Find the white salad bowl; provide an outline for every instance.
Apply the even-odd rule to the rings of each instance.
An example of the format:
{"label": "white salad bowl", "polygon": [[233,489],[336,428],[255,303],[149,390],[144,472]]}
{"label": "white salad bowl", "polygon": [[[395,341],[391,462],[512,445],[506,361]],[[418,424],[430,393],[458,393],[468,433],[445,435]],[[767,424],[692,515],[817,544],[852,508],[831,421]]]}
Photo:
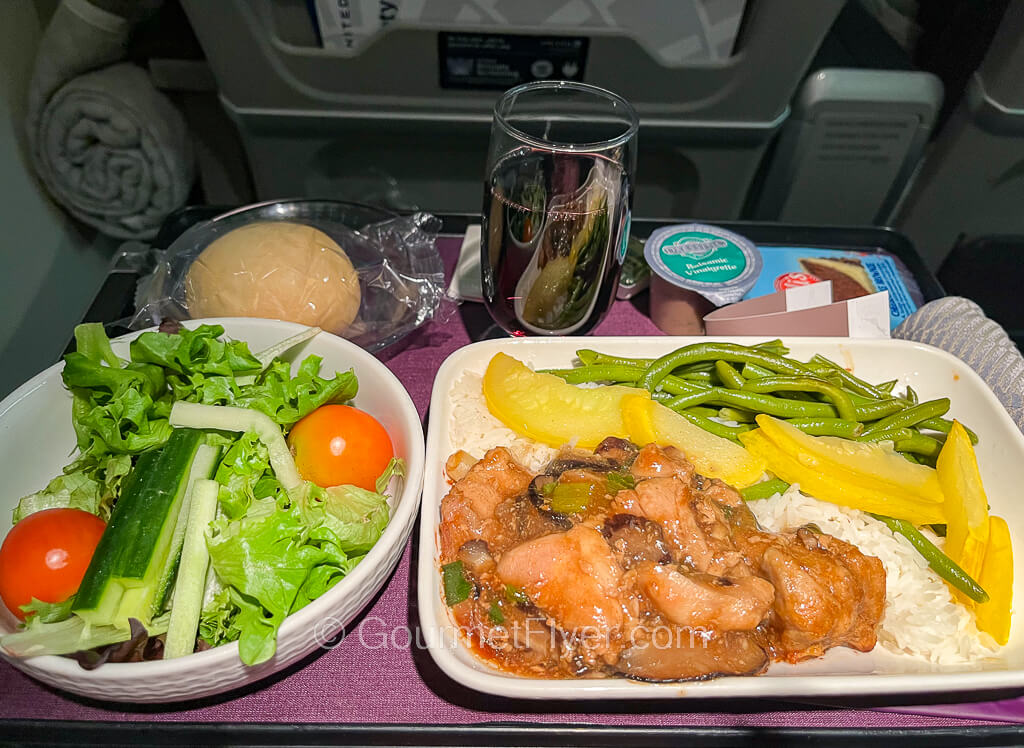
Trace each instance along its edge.
{"label": "white salad bowl", "polygon": [[[401,557],[417,513],[424,466],[423,429],[415,407],[404,386],[380,361],[353,343],[323,332],[287,354],[296,363],[311,353],[322,357],[322,375],[353,369],[360,387],[353,404],[373,415],[388,430],[398,456],[405,460],[407,472],[403,482],[392,481],[391,518],[381,537],[356,568],[322,596],[285,619],[278,633],[276,654],[267,662],[249,668],[240,661],[237,642],[172,660],[105,664],[94,670],[85,670],[69,657],[47,656],[23,659],[3,655],[6,660],[29,675],[53,687],[99,700],[155,703],[194,699],[229,691],[269,676],[306,656],[348,624],[381,589]],[[0,517],[10,517],[20,497],[40,489],[68,463],[76,445],[71,419],[71,399],[61,380],[62,363],[58,363],[32,378],[0,402],[0,474],[4,479],[4,492],[0,499]],[[304,330],[301,325],[275,320],[247,318],[193,320],[185,325],[191,327],[204,323],[223,325],[227,338],[246,341],[255,353]],[[126,359],[129,344],[140,332],[113,340],[114,352]],[[5,611],[0,633],[14,631],[14,617]]]}
{"label": "white salad bowl", "polygon": [[[540,679],[505,673],[478,658],[467,644],[444,602],[439,565],[439,507],[450,486],[445,474],[445,460],[457,448],[452,429],[453,404],[451,393],[465,372],[483,373],[493,355],[502,351],[536,368],[571,368],[578,348],[591,348],[614,355],[633,357],[658,357],[685,344],[708,342],[708,338],[660,337],[610,338],[532,338],[483,341],[457,350],[440,366],[432,393],[420,530],[418,572],[418,607],[425,640],[438,667],[456,682],[478,691],[513,698],[544,699],[752,698],[816,698],[909,693],[961,692],[1024,687],[1024,504],[1019,498],[1024,479],[1024,436],[986,384],[968,365],[945,351],[923,344],[900,340],[794,337],[784,339],[792,357],[804,362],[817,352],[843,365],[856,375],[874,383],[898,378],[897,391],[910,384],[923,400],[948,396],[952,402],[949,417],[958,418],[978,433],[977,458],[992,513],[1007,519],[1014,545],[1014,601],[1010,641],[996,656],[968,664],[939,666],[888,651],[880,645],[867,654],[836,646],[823,657],[794,665],[776,662],[763,675],[723,677],[701,682],[645,683],[616,678]],[[719,338],[746,345],[762,342],[763,338]]]}

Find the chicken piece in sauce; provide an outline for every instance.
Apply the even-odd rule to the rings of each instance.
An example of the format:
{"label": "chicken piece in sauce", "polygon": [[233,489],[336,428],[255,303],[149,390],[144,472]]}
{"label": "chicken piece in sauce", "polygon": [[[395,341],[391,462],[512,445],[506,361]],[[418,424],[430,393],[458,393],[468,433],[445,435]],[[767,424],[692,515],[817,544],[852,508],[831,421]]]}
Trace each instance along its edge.
{"label": "chicken piece in sauce", "polygon": [[487,452],[484,458],[473,464],[455,484],[442,502],[440,532],[442,563],[450,562],[464,543],[476,539],[484,540],[493,550],[515,540],[514,529],[503,526],[495,517],[496,510],[502,502],[522,495],[528,488],[533,476],[515,460],[507,449],[499,447]]}
{"label": "chicken piece in sauce", "polygon": [[759,569],[776,588],[773,615],[769,623],[771,646],[777,659],[793,662],[819,656],[833,646],[846,646],[862,651],[870,651],[876,643],[876,625],[883,613],[885,601],[885,574],[880,560],[863,554],[854,546],[830,536],[803,528],[794,533],[781,534],[764,550]]}
{"label": "chicken piece in sauce", "polygon": [[[839,645],[870,650],[884,606],[885,576],[881,563],[840,540],[803,528],[794,533],[764,533],[736,491],[720,481],[700,476],[678,450],[648,445],[640,449],[624,440],[609,438],[592,453],[565,449],[537,477],[522,468],[503,447],[491,450],[475,465],[460,457],[451,467],[461,475],[441,504],[441,562],[461,559],[476,594],[452,608],[457,622],[476,644],[476,651],[500,669],[540,677],[595,677],[615,675],[644,680],[687,680],[762,673],[772,659],[795,662]],[[552,488],[569,483],[592,484],[589,501],[566,512],[551,511]],[[497,622],[494,607],[505,613]]]}

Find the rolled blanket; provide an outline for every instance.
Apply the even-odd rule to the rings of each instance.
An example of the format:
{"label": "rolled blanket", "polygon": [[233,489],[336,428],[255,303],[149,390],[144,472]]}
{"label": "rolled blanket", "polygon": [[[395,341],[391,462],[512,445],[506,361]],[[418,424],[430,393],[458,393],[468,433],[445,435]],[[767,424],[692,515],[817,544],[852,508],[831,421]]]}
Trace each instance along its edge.
{"label": "rolled blanket", "polygon": [[922,342],[941,348],[963,360],[983,378],[1020,428],[1024,431],[1024,359],[1017,347],[998,323],[987,317],[979,306],[969,299],[953,296],[929,302],[902,322],[893,332],[894,337]]}
{"label": "rolled blanket", "polygon": [[185,120],[166,96],[157,91],[142,68],[126,63],[109,65],[122,57],[131,23],[127,19],[98,8],[83,0],[64,0],[57,9],[41,41],[29,94],[28,133],[34,166],[52,196],[80,220],[115,238],[142,239],[154,237],[165,216],[186,202],[194,176],[193,153]]}
{"label": "rolled blanket", "polygon": [[59,89],[45,106],[36,138],[36,167],[51,193],[77,217],[110,236],[129,239],[154,237],[166,215],[185,203],[194,177],[191,144],[183,118],[170,102],[153,87],[144,69],[123,63],[77,77]]}

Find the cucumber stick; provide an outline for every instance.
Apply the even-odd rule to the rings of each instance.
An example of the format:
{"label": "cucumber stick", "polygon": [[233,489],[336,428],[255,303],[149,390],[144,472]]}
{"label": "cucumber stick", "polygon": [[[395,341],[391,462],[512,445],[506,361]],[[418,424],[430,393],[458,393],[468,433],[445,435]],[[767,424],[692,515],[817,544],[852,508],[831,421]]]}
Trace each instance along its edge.
{"label": "cucumber stick", "polygon": [[205,437],[202,431],[176,428],[163,448],[142,454],[126,480],[123,490],[81,583],[72,611],[90,625],[110,625],[127,628],[129,618],[135,618],[148,628],[162,596],[168,568],[177,562],[173,547],[180,511],[186,497],[192,465]]}
{"label": "cucumber stick", "polygon": [[292,492],[304,484],[280,427],[267,415],[257,410],[227,406],[217,406],[178,401],[172,406],[169,418],[171,425],[179,428],[212,429],[237,432],[253,431],[268,450],[268,458],[276,477],[286,491]]}
{"label": "cucumber stick", "polygon": [[198,449],[190,469],[186,491],[178,516],[170,547],[169,562],[165,567],[158,586],[157,595],[154,601],[154,615],[164,610],[173,587],[189,519],[190,508],[197,481],[212,478],[219,463],[221,451],[219,447],[202,444]]}
{"label": "cucumber stick", "polygon": [[201,613],[210,558],[206,544],[206,531],[216,515],[219,485],[215,480],[198,480],[194,485],[188,513],[186,530],[174,590],[173,601],[164,650],[165,660],[193,653]]}

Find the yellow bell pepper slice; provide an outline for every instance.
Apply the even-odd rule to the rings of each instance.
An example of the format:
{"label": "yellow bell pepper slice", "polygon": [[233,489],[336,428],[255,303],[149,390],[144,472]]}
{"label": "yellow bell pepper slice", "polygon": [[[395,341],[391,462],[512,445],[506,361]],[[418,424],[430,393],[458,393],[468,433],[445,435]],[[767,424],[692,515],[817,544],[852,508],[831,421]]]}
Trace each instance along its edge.
{"label": "yellow bell pepper slice", "polygon": [[989,593],[989,602],[976,604],[976,621],[979,629],[988,633],[1001,645],[1005,645],[1009,638],[1011,619],[1013,576],[1013,554],[1009,528],[1005,520],[997,516],[990,516],[988,543],[978,583]]}
{"label": "yellow bell pepper slice", "polygon": [[674,446],[681,451],[701,475],[717,478],[734,487],[741,488],[751,485],[762,478],[765,467],[763,460],[757,458],[745,449],[729,440],[708,432],[661,404],[637,394],[632,394],[622,400],[622,415],[631,441],[640,445],[654,443],[660,446]]}
{"label": "yellow bell pepper slice", "polygon": [[965,430],[959,422],[955,421],[938,456],[936,467],[938,478],[945,496],[945,511],[947,518],[947,532],[944,552],[958,564],[974,579],[978,579],[984,562],[989,536],[988,501],[984,490],[973,447]]}
{"label": "yellow bell pepper slice", "polygon": [[891,449],[878,443],[859,442],[837,437],[808,435],[784,421],[765,415],[758,415],[755,420],[764,434],[783,451],[804,465],[873,491],[885,493],[896,499],[912,502],[943,503],[944,496],[936,470],[926,466],[912,463]]}
{"label": "yellow bell pepper slice", "polygon": [[625,396],[650,395],[635,388],[620,386],[585,388],[576,387],[553,375],[535,372],[517,359],[499,352],[490,361],[483,379],[483,392],[489,411],[509,428],[517,433],[556,448],[571,442],[582,448],[592,449],[608,436],[629,438],[623,421],[621,403]]}
{"label": "yellow bell pepper slice", "polygon": [[852,482],[844,479],[838,471],[829,472],[804,464],[769,439],[762,428],[739,434],[739,439],[750,452],[764,460],[769,470],[786,482],[799,484],[801,491],[821,500],[856,509],[906,520],[916,525],[946,522],[942,503],[895,498],[883,488],[874,488],[863,482]]}

